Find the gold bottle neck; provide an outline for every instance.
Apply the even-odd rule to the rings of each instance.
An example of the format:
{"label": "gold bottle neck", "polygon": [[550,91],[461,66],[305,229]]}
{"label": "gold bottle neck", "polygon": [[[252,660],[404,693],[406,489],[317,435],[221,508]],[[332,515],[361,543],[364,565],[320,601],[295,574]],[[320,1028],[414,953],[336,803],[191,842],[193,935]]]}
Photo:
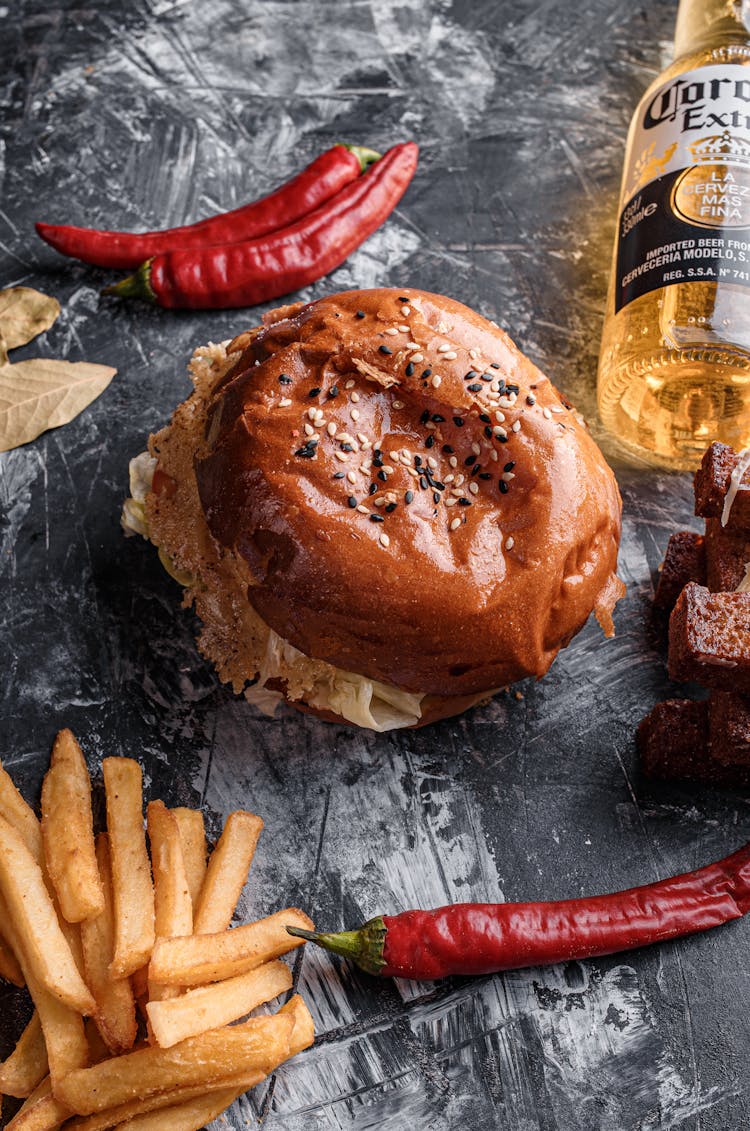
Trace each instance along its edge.
{"label": "gold bottle neck", "polygon": [[750,45],[750,0],[681,0],[677,17],[674,47],[674,58],[678,59],[688,54],[729,45]]}

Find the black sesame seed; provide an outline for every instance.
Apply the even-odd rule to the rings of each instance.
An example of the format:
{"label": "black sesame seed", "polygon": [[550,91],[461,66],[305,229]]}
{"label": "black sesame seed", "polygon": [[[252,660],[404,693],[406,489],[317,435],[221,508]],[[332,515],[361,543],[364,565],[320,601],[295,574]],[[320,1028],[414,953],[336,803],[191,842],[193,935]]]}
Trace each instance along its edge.
{"label": "black sesame seed", "polygon": [[464,466],[472,466],[475,461],[475,456],[473,453],[466,458],[465,458],[464,462]]}
{"label": "black sesame seed", "polygon": [[316,447],[307,445],[306,446],[295,451],[295,455],[300,458],[314,458],[316,454]]}
{"label": "black sesame seed", "polygon": [[499,480],[499,486],[500,492],[504,494],[508,492],[509,488],[508,483],[503,480]]}
{"label": "black sesame seed", "polygon": [[454,450],[452,446],[445,444],[441,449],[444,454],[453,454]]}
{"label": "black sesame seed", "polygon": [[369,518],[371,522],[380,523],[384,522],[384,518],[380,515],[376,514],[370,514]]}
{"label": "black sesame seed", "polygon": [[507,384],[505,387],[508,393],[518,394],[520,390],[519,386],[515,384]]}
{"label": "black sesame seed", "polygon": [[426,379],[430,377],[432,374],[432,369],[428,367],[424,370],[423,371],[421,375],[422,379]]}
{"label": "black sesame seed", "polygon": [[531,406],[535,405],[536,401],[535,397],[530,394],[526,397],[526,401],[527,405]]}
{"label": "black sesame seed", "polygon": [[355,496],[349,496],[347,501],[350,508],[355,509],[358,504],[357,500]]}
{"label": "black sesame seed", "polygon": [[484,430],[484,434],[487,439],[491,439],[493,435],[492,429],[490,426],[486,426]]}
{"label": "black sesame seed", "polygon": [[365,317],[365,312],[361,310],[358,310],[355,315],[356,318],[360,319],[364,319]]}
{"label": "black sesame seed", "polygon": [[500,378],[497,382],[497,392],[502,393],[505,389],[505,383],[504,379]]}
{"label": "black sesame seed", "polygon": [[341,471],[341,472],[334,473],[333,477],[335,480],[339,480],[344,478],[345,476],[345,472]]}
{"label": "black sesame seed", "polygon": [[398,301],[402,303],[409,303],[410,299],[406,296],[398,296]]}
{"label": "black sesame seed", "polygon": [[439,492],[434,490],[433,495],[433,501],[436,505],[440,502],[441,496]]}
{"label": "black sesame seed", "polygon": [[481,384],[475,384],[477,383],[467,386],[468,391],[475,392],[479,392],[482,388]]}
{"label": "black sesame seed", "polygon": [[438,490],[441,491],[445,490],[445,484],[439,481],[432,480],[432,486]]}
{"label": "black sesame seed", "polygon": [[328,395],[329,399],[333,399],[339,395],[339,389],[337,385],[333,385],[329,391]]}
{"label": "black sesame seed", "polygon": [[490,363],[491,368],[492,368],[496,370],[500,369],[500,364],[498,363]]}
{"label": "black sesame seed", "polygon": [[413,491],[409,490],[405,493],[404,500],[407,505],[411,503],[414,499],[414,495]]}
{"label": "black sesame seed", "polygon": [[494,380],[494,376],[489,373],[485,373],[481,375],[481,380],[486,382],[490,382]]}
{"label": "black sesame seed", "polygon": [[376,493],[378,489],[377,484],[373,482],[370,485],[368,493],[371,496]]}
{"label": "black sesame seed", "polygon": [[429,421],[429,410],[425,410],[421,415],[420,419],[420,423],[424,425]]}
{"label": "black sesame seed", "polygon": [[308,395],[310,398],[315,397],[319,395],[321,391],[320,387],[315,387],[309,390]]}
{"label": "black sesame seed", "polygon": [[379,353],[386,355],[392,355],[392,350],[385,345],[379,345]]}
{"label": "black sesame seed", "polygon": [[383,468],[383,462],[382,458],[376,458],[378,457],[372,459],[372,465],[377,468]]}
{"label": "black sesame seed", "polygon": [[376,458],[382,458],[382,453],[383,455],[382,449],[377,448],[373,448],[373,456]]}
{"label": "black sesame seed", "polygon": [[453,419],[454,424],[458,427],[464,427],[464,419],[459,416],[454,416]]}
{"label": "black sesame seed", "polygon": [[422,460],[421,456],[415,454],[414,459],[414,463],[416,467],[421,467],[422,465]]}
{"label": "black sesame seed", "polygon": [[470,381],[477,377],[477,371],[472,369],[466,373],[463,379],[466,381]]}
{"label": "black sesame seed", "polygon": [[510,461],[504,465],[504,472],[508,472],[512,471],[515,466],[515,461]]}
{"label": "black sesame seed", "polygon": [[292,383],[292,378],[287,375],[282,373],[278,379],[280,384],[288,385]]}
{"label": "black sesame seed", "polygon": [[473,477],[478,474],[481,469],[481,465],[477,463],[474,466],[471,471],[470,476]]}
{"label": "black sesame seed", "polygon": [[470,500],[464,497],[458,499],[458,506],[470,506],[472,505]]}
{"label": "black sesame seed", "polygon": [[507,435],[501,435],[503,434],[496,436],[496,439],[501,443],[507,443],[509,438]]}
{"label": "black sesame seed", "polygon": [[354,451],[354,447],[348,443],[343,443],[340,445],[341,451],[350,453]]}
{"label": "black sesame seed", "polygon": [[377,478],[383,482],[387,482],[388,477],[387,473],[383,470],[382,470],[377,473]]}
{"label": "black sesame seed", "polygon": [[482,480],[488,480],[492,478],[492,477],[491,473],[485,472],[479,474],[478,478]]}
{"label": "black sesame seed", "polygon": [[422,475],[419,479],[419,485],[422,490],[426,490],[428,488],[428,484],[427,479]]}
{"label": "black sesame seed", "polygon": [[405,371],[406,376],[411,377],[414,373],[414,366],[411,362],[407,364]]}
{"label": "black sesame seed", "polygon": [[397,504],[393,502],[388,504],[385,508],[386,513],[391,513],[396,509],[397,505]]}
{"label": "black sesame seed", "polygon": [[434,437],[431,433],[426,439],[425,444],[426,448],[431,449],[434,445],[435,439],[434,441]]}
{"label": "black sesame seed", "polygon": [[491,419],[488,414],[484,413],[479,414],[479,418],[483,423],[487,424],[491,423]]}
{"label": "black sesame seed", "polygon": [[434,413],[431,418],[433,423],[441,423],[445,421],[445,418],[441,415],[437,413]]}

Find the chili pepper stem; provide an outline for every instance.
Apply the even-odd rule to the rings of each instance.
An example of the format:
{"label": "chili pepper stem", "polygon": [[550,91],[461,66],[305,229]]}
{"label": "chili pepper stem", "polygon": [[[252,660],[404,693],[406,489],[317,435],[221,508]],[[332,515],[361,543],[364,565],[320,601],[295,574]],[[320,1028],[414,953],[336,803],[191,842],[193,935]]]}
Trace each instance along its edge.
{"label": "chili pepper stem", "polygon": [[370,148],[345,144],[345,148],[357,158],[360,164],[361,173],[364,173],[370,166],[381,158],[382,154]]}
{"label": "chili pepper stem", "polygon": [[104,288],[101,293],[105,295],[115,295],[119,297],[141,299],[152,303],[156,302],[156,296],[152,288],[150,279],[152,259],[148,259],[131,275],[120,281]]}
{"label": "chili pepper stem", "polygon": [[378,975],[386,964],[383,954],[386,932],[386,928],[382,917],[376,917],[355,930],[332,933],[318,933],[295,927],[286,926],[287,932],[291,935],[302,938],[354,962],[369,974]]}

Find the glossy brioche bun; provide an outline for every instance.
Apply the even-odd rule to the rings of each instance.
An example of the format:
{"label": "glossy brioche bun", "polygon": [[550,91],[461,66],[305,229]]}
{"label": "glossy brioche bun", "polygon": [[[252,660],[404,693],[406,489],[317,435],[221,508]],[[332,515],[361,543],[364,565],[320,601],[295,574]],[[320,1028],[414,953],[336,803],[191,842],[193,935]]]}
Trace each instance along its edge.
{"label": "glossy brioche bun", "polygon": [[611,634],[611,609],[623,589],[615,574],[622,507],[615,479],[583,422],[544,376],[496,325],[452,299],[406,288],[348,292],[271,312],[262,328],[236,340],[243,352],[214,388],[207,409],[205,438],[195,456],[195,476],[206,523],[215,542],[249,571],[247,599],[264,623],[306,656],[410,692],[430,695],[430,719],[457,712],[491,692],[527,676],[541,676],[595,609]]}

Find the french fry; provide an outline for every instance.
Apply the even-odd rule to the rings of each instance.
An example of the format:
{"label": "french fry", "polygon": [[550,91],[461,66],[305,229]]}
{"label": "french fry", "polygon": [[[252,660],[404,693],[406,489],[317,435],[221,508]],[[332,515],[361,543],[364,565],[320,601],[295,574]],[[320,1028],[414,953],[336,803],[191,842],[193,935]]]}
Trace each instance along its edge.
{"label": "french fry", "polygon": [[102,913],[104,898],[95,857],[91,800],[91,782],[81,749],[70,730],[59,731],[54,744],[50,766],[43,782],[41,798],[42,819],[41,824],[45,861],[65,920],[70,923],[79,923]]}
{"label": "french fry", "polygon": [[21,968],[12,949],[0,933],[0,978],[1,978],[20,988],[24,988],[25,982]]}
{"label": "french fry", "polygon": [[80,924],[86,979],[96,1001],[95,1021],[102,1038],[113,1056],[131,1049],[136,1038],[137,1026],[133,991],[129,978],[113,978],[109,973],[114,949],[114,916],[108,838],[103,832],[97,837],[95,850],[97,867],[103,898],[103,910],[97,917]]}
{"label": "french fry", "polygon": [[184,863],[193,909],[196,905],[205,876],[207,860],[207,848],[203,815],[202,811],[183,807],[178,807],[170,810],[178,824],[182,842]]}
{"label": "french fry", "polygon": [[248,1014],[259,1005],[269,1001],[292,987],[291,970],[281,960],[266,964],[248,973],[208,986],[200,987],[168,1000],[151,1000],[146,1007],[151,1029],[158,1045],[163,1048],[169,1048],[187,1038],[212,1029],[217,1029]]}
{"label": "french fry", "polygon": [[[108,1128],[125,1124],[135,1117],[162,1109],[157,1115],[166,1115],[165,1108],[201,1099],[222,1100],[222,1111],[239,1096],[261,1082],[269,1072],[279,1067],[283,1060],[298,1053],[313,1044],[314,1030],[312,1018],[302,998],[296,995],[281,1008],[277,1015],[287,1015],[292,1017],[293,1025],[288,1051],[282,1059],[268,1068],[267,1072],[242,1070],[229,1076],[194,1086],[183,1086],[177,1089],[136,1099],[89,1116],[73,1118],[66,1126],[65,1131],[104,1131]],[[161,1124],[157,1122],[150,1126],[161,1128]],[[213,1117],[205,1116],[204,1121]]]}
{"label": "french fry", "polygon": [[151,1113],[137,1116],[120,1124],[121,1130],[136,1131],[199,1131],[207,1123],[216,1118],[247,1089],[229,1089],[176,1104]]}
{"label": "french fry", "polygon": [[287,1055],[295,1019],[286,1013],[254,1018],[239,1025],[206,1033],[189,1039],[174,1049],[162,1049],[154,1046],[128,1053],[90,1068],[73,1071],[54,1085],[56,1097],[78,1114],[88,1115],[132,1100],[183,1086],[203,1084],[240,1071],[265,1073]]}
{"label": "french fry", "polygon": [[172,937],[191,935],[193,928],[193,909],[184,862],[182,841],[179,826],[174,816],[161,801],[152,801],[147,808],[147,824],[150,843],[155,899],[155,928],[157,936]]}
{"label": "french fry", "polygon": [[6,1131],[57,1131],[70,1116],[70,1110],[56,1100],[52,1093],[50,1077],[46,1077],[21,1107],[16,1115],[6,1126]]}
{"label": "french fry", "polygon": [[41,863],[43,857],[42,838],[39,822],[33,810],[25,801],[6,771],[0,765],[0,815],[19,832],[32,855],[37,863]]}
{"label": "french fry", "polygon": [[216,934],[156,940],[149,968],[149,979],[155,982],[179,986],[203,985],[247,972],[294,949],[301,943],[286,932],[286,925],[314,929],[308,916],[298,909],[289,908],[266,918]]}
{"label": "french fry", "polygon": [[[61,927],[41,869],[19,833],[4,818],[0,817],[0,889],[24,958],[35,974],[37,980],[61,1001],[82,1013],[91,1013],[94,1007],[93,998],[83,981]],[[29,971],[23,968],[28,983]],[[13,945],[17,958],[19,948]]]}
{"label": "french fry", "polygon": [[29,1097],[48,1074],[48,1063],[47,1052],[38,1011],[35,1010],[10,1056],[0,1064],[0,1094],[23,1098]]}
{"label": "french fry", "polygon": [[107,818],[111,856],[115,919],[114,953],[110,971],[113,977],[127,977],[148,962],[154,941],[154,895],[143,824],[142,773],[137,761],[125,758],[105,758],[102,763],[106,797]]}
{"label": "french fry", "polygon": [[195,934],[211,934],[226,930],[229,926],[248,874],[263,825],[261,818],[249,812],[239,810],[229,814],[221,836],[209,860],[205,878],[195,910],[193,930]]}

